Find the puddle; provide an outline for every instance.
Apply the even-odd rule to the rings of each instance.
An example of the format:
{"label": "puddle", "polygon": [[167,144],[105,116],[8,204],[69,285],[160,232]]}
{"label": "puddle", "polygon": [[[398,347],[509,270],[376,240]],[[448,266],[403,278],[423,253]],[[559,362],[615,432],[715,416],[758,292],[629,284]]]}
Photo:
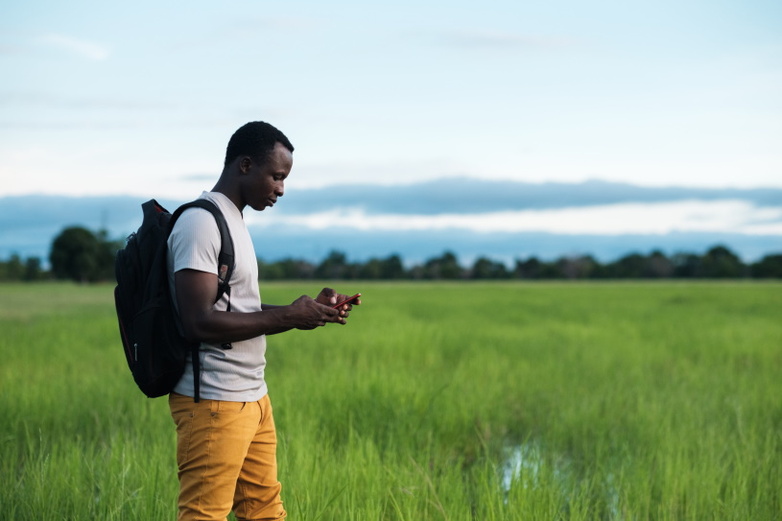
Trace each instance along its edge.
{"label": "puddle", "polygon": [[537,482],[542,464],[540,449],[537,445],[529,443],[504,448],[503,463],[501,469],[502,478],[501,483],[503,493],[507,496],[511,488],[513,481],[520,479],[523,473],[531,476],[533,483]]}
{"label": "puddle", "polygon": [[[507,504],[510,491],[513,486],[521,486],[525,489],[547,486],[553,480],[563,497],[567,498],[571,495],[579,480],[572,470],[569,461],[563,456],[547,454],[545,448],[540,442],[529,441],[524,443],[506,447],[503,451],[503,459],[500,468],[502,493]],[[624,521],[620,509],[620,492],[617,487],[616,477],[613,473],[609,473],[604,480],[602,488],[607,512],[607,519],[611,521]]]}

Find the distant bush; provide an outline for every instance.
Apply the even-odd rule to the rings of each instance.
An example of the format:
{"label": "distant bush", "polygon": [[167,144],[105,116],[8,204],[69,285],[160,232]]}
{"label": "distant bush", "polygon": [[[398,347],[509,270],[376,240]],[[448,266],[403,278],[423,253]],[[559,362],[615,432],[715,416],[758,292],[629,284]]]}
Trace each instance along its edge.
{"label": "distant bush", "polygon": [[35,281],[50,278],[50,273],[42,268],[42,260],[38,257],[30,257],[23,259],[17,254],[12,254],[7,261],[0,261],[0,281]]}

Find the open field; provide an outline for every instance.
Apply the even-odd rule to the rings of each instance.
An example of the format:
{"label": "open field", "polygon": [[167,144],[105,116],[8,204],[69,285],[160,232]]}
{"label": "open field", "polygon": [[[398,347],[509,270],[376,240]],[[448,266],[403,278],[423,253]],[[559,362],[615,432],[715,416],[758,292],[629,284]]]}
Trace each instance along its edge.
{"label": "open field", "polygon": [[[363,292],[364,307],[355,310],[350,324],[270,337],[267,374],[280,438],[279,461],[284,498],[290,519],[305,520],[774,520],[782,513],[782,284],[742,282],[576,283],[348,283],[336,286],[344,293]],[[165,399],[148,400],[134,387],[119,344],[110,286],[0,285],[0,520],[174,520],[176,489],[174,431]],[[283,304],[303,293],[315,293],[323,284],[283,283],[262,286],[264,301]]]}

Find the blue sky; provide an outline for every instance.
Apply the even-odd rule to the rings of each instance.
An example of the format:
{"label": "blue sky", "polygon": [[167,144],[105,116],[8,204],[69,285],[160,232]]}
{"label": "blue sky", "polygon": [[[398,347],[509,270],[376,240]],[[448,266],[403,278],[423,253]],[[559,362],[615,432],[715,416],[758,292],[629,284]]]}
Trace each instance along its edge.
{"label": "blue sky", "polygon": [[[227,139],[244,122],[262,118],[280,127],[296,146],[294,169],[287,191],[361,183],[382,187],[456,177],[474,179],[477,194],[483,181],[552,182],[577,183],[592,179],[654,187],[671,186],[722,188],[782,187],[782,3],[769,1],[547,2],[395,2],[377,6],[364,2],[190,2],[176,6],[158,2],[50,2],[34,0],[4,2],[0,23],[0,197],[26,194],[95,195],[118,194],[186,200],[211,187],[220,169]],[[782,237],[782,200],[769,205],[735,199],[692,200],[574,207],[540,213],[487,214],[479,220],[488,231],[517,230],[559,233],[662,233],[720,227],[726,232],[751,233],[751,223],[763,223],[763,233]],[[352,215],[356,226],[389,227],[389,222],[418,229],[467,226],[459,217],[469,200],[441,216],[367,217],[347,201],[335,201],[335,211],[293,216],[301,226],[330,226]],[[667,223],[655,229],[649,220]]]}

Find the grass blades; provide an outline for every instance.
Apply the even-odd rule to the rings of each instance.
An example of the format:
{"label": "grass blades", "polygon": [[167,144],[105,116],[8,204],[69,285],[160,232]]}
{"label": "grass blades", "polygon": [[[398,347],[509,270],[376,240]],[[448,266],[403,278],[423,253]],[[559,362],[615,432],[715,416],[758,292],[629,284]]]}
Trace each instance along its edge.
{"label": "grass blades", "polygon": [[[295,331],[269,338],[267,375],[279,433],[279,459],[283,496],[290,518],[306,520],[627,520],[774,519],[782,509],[782,323],[782,284],[740,282],[572,283],[352,283],[342,293],[362,292],[362,302],[346,327],[331,326],[310,332]],[[147,400],[135,387],[122,355],[110,287],[50,284],[0,285],[0,519],[123,520],[173,519],[177,492],[174,428],[165,399]],[[320,289],[317,284],[278,283],[261,286],[264,301],[281,304]]]}

